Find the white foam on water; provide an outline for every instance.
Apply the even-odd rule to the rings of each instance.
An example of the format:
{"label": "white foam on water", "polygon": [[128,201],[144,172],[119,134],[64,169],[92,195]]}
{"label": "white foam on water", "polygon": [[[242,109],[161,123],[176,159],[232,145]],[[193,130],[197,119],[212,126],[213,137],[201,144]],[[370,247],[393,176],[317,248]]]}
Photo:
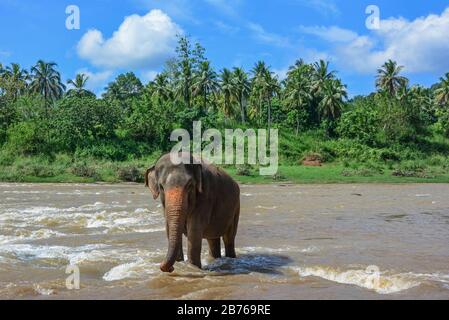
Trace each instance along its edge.
{"label": "white foam on water", "polygon": [[319,249],[318,248],[314,246],[310,246],[306,248],[301,248],[289,246],[284,246],[286,247],[279,248],[257,247],[246,247],[238,248],[236,249],[238,253],[275,253],[295,252],[306,253],[311,253],[319,251]]}
{"label": "white foam on water", "polygon": [[148,261],[144,259],[139,259],[136,261],[127,263],[119,265],[113,268],[103,275],[103,280],[108,281],[108,282],[121,280],[126,279],[135,279],[152,274],[159,273],[159,264],[152,261]]}
{"label": "white foam on water", "polygon": [[274,210],[278,208],[277,206],[268,207],[262,206],[261,207],[260,205],[255,208],[259,209],[270,210]]}
{"label": "white foam on water", "polygon": [[33,288],[36,293],[40,295],[48,296],[56,294],[55,293],[54,289],[44,288],[39,285],[33,285]]}
{"label": "white foam on water", "polygon": [[155,227],[157,228],[140,229],[135,229],[134,232],[141,233],[150,233],[161,232],[166,231],[166,228],[164,227]]}
{"label": "white foam on water", "polygon": [[406,273],[403,275],[419,279],[437,282],[445,284],[449,284],[449,274],[437,273],[430,273],[432,274],[426,273],[415,273],[409,272],[411,273]]}
{"label": "white foam on water", "polygon": [[17,190],[11,191],[7,190],[2,192],[5,194],[40,194],[49,193],[46,191],[30,191],[32,190],[26,191],[15,191]]}
{"label": "white foam on water", "polygon": [[16,259],[23,260],[50,259],[61,259],[70,260],[71,255],[84,252],[107,247],[109,246],[102,244],[94,244],[81,246],[77,247],[57,246],[46,246],[26,244],[8,244],[0,246],[0,255],[5,254],[13,255]]}
{"label": "white foam on water", "polygon": [[0,235],[0,244],[5,244],[25,241],[28,240],[37,240],[53,238],[66,236],[66,234],[56,231],[48,229],[42,229],[31,231],[23,229],[17,229],[14,235]]}
{"label": "white foam on water", "polygon": [[[124,206],[120,205],[107,205],[102,202],[97,202],[93,204],[88,204],[78,207],[63,208],[47,207],[36,207],[15,209],[6,209],[0,216],[0,226],[4,228],[24,228],[22,229],[41,227],[43,229],[63,227],[66,228],[76,228],[80,229],[85,233],[93,234],[110,233],[141,232],[153,232],[153,228],[160,228],[165,225],[163,215],[156,211],[152,211],[145,208],[138,208],[133,211],[120,211],[110,212],[110,208],[120,208]],[[95,231],[99,228],[107,229],[107,231]],[[61,236],[55,230],[53,236]],[[11,241],[9,239],[2,238],[0,241]],[[38,239],[37,236],[29,239]]]}
{"label": "white foam on water", "polygon": [[68,255],[68,257],[70,264],[77,265],[81,265],[91,263],[105,262],[108,263],[119,263],[133,261],[138,257],[138,259],[151,259],[155,257],[160,255],[160,251],[152,252],[145,250],[135,250],[123,248],[124,249],[106,248],[102,248],[89,251],[75,252]]}
{"label": "white foam on water", "polygon": [[388,275],[384,274],[374,275],[366,270],[341,270],[337,268],[325,267],[312,267],[300,268],[294,267],[295,271],[297,271],[301,277],[318,277],[323,279],[341,284],[355,285],[356,286],[374,291],[380,294],[392,294],[411,289],[422,284],[416,278],[408,276],[404,274],[398,274]]}

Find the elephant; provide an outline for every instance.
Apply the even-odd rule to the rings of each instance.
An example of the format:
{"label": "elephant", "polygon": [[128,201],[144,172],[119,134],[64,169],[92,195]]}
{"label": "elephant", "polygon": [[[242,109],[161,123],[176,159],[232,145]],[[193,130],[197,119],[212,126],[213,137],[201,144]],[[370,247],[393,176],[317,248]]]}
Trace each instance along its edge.
{"label": "elephant", "polygon": [[145,178],[145,184],[150,190],[155,200],[160,196],[164,211],[168,244],[167,256],[160,266],[160,271],[170,273],[174,271],[174,263],[184,260],[182,241],[183,234],[187,237],[188,243],[187,255],[189,263],[201,269],[201,254],[202,240],[207,239],[209,247],[209,255],[215,259],[221,258],[221,237],[223,237],[226,257],[236,258],[235,244],[240,212],[240,187],[224,170],[202,160],[194,162],[191,154],[186,155],[191,159],[187,164],[173,164],[169,153],[159,159],[155,165],[146,171]]}

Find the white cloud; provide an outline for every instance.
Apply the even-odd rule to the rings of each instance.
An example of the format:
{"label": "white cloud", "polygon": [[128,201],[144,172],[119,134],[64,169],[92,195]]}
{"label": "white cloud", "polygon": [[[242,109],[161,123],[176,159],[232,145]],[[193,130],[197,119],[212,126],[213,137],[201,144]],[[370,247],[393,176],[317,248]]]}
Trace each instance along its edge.
{"label": "white cloud", "polygon": [[239,27],[232,26],[221,21],[215,21],[214,24],[220,31],[226,34],[233,34],[237,33],[240,29]]}
{"label": "white cloud", "polygon": [[238,5],[239,5],[241,1],[239,0],[203,0],[207,3],[219,10],[220,10],[220,12],[230,16],[238,16],[238,13],[236,9]]}
{"label": "white cloud", "polygon": [[300,26],[299,29],[300,32],[308,34],[315,35],[327,41],[332,42],[348,42],[354,40],[358,37],[357,33],[350,30],[345,29],[335,26],[330,27],[316,26],[309,27],[305,26]]}
{"label": "white cloud", "polygon": [[7,58],[11,56],[12,54],[10,51],[0,50],[0,57],[4,57]]}
{"label": "white cloud", "polygon": [[154,68],[160,66],[169,56],[173,54],[177,39],[176,35],[183,32],[181,28],[172,21],[170,17],[160,10],[153,10],[142,17],[136,14],[126,17],[118,29],[109,39],[104,39],[102,32],[95,29],[90,30],[84,34],[78,44],[77,48],[79,56],[90,61],[94,65],[110,69],[121,68]]}
{"label": "white cloud", "polygon": [[381,21],[380,28],[367,35],[359,35],[350,30],[343,29],[336,27],[303,27],[303,32],[315,35],[333,44],[331,51],[337,63],[346,68],[354,70],[360,73],[372,73],[388,59],[392,59],[405,66],[404,70],[408,73],[416,73],[431,72],[439,74],[449,71],[449,61],[448,57],[449,47],[449,7],[440,15],[430,15],[410,21],[403,18],[392,18]]}
{"label": "white cloud", "polygon": [[280,35],[273,33],[267,32],[261,25],[254,23],[250,22],[247,26],[250,31],[252,32],[255,39],[263,43],[264,43],[281,47],[285,47],[289,46],[289,39]]}
{"label": "white cloud", "polygon": [[302,5],[315,10],[323,14],[328,15],[326,14],[339,15],[340,11],[337,6],[335,2],[335,0],[297,0],[298,3]]}

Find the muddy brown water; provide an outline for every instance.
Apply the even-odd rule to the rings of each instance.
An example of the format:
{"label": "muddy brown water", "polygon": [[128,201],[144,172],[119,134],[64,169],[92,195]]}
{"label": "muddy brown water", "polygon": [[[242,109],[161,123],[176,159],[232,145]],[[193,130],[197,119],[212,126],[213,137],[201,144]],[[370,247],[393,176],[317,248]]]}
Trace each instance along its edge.
{"label": "muddy brown water", "polygon": [[[238,259],[208,260],[205,240],[203,244],[203,270],[196,269],[185,263],[176,263],[174,274],[162,274],[158,267],[165,254],[167,245],[161,205],[140,185],[48,184],[0,184],[0,298],[7,299],[300,299],[449,299],[449,185],[282,185],[242,186],[242,210],[237,240]],[[80,290],[66,289],[66,268],[69,264],[78,266],[80,271]]]}

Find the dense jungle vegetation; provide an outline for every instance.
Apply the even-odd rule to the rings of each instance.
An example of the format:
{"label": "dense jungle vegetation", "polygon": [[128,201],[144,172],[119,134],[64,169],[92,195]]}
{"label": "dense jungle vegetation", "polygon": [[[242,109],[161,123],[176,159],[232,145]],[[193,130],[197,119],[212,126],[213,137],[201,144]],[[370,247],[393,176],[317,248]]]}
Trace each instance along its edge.
{"label": "dense jungle vegetation", "polygon": [[[192,129],[192,121],[201,120],[204,128],[278,128],[280,137],[280,171],[275,177],[259,177],[255,167],[243,166],[226,168],[242,182],[264,182],[290,180],[296,182],[449,182],[449,73],[444,74],[438,83],[429,88],[409,85],[409,80],[401,74],[403,67],[391,60],[386,62],[373,77],[377,91],[366,96],[348,97],[347,88],[325,61],[309,64],[300,59],[291,66],[285,79],[280,80],[265,62],[258,61],[250,71],[239,68],[216,70],[206,56],[205,49],[198,43],[194,44],[186,37],[180,37],[175,57],[167,62],[163,71],[152,82],[144,83],[132,72],[118,75],[115,80],[109,83],[100,98],[85,88],[90,78],[83,74],[78,74],[75,79],[63,82],[56,63],[40,60],[28,70],[17,64],[0,65],[0,181],[141,181],[143,172],[160,154],[169,150],[172,145],[169,140],[171,130],[178,128]],[[303,159],[323,165],[315,167],[303,166]]]}

